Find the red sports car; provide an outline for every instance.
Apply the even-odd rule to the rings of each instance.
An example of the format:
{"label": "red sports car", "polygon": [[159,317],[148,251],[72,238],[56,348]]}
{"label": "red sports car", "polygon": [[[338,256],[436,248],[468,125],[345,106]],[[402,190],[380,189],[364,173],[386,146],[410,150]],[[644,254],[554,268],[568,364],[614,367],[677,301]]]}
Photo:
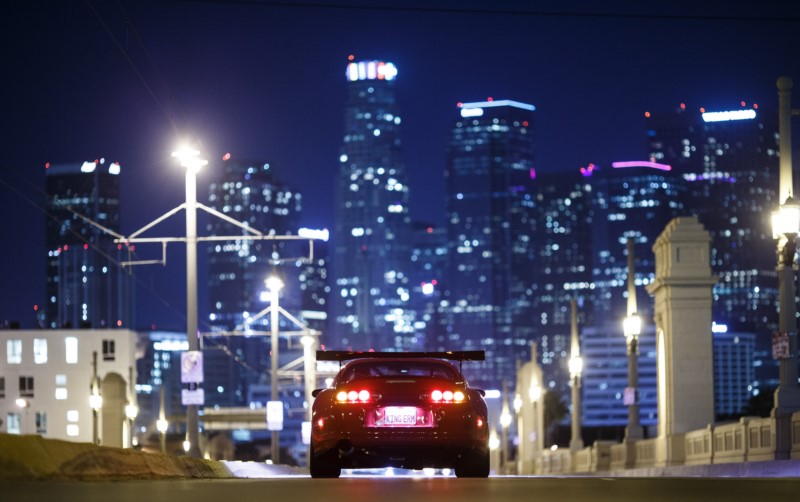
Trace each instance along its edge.
{"label": "red sports car", "polygon": [[[466,361],[482,361],[485,357],[484,351],[438,352],[369,352],[317,351],[317,360],[340,361],[340,370],[334,380],[331,388],[315,390],[312,411],[312,429],[309,462],[312,478],[339,477],[342,468],[370,468],[391,467],[411,469],[434,468],[454,468],[457,477],[488,477],[489,469],[487,407],[483,397],[484,391],[469,387],[461,372],[461,362]],[[458,367],[449,361],[458,361]]]}

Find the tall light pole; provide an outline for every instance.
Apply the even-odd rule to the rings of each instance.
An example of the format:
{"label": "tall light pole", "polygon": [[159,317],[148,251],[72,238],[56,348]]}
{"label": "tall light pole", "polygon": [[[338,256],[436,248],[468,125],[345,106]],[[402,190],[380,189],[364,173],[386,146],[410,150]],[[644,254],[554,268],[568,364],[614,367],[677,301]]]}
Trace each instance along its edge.
{"label": "tall light pole", "polygon": [[639,336],[641,332],[641,319],[637,312],[637,306],[635,286],[635,251],[634,238],[628,237],[627,242],[628,265],[627,290],[628,297],[627,304],[627,316],[623,321],[623,331],[626,338],[628,362],[628,386],[625,390],[624,397],[624,403],[628,405],[628,424],[625,430],[625,441],[631,441],[643,438],[643,430],[640,424],[638,389],[638,376]]}
{"label": "tall light pole", "polygon": [[[185,185],[186,201],[185,205],[186,223],[186,259],[187,311],[187,331],[188,351],[199,351],[198,334],[197,277],[197,217],[196,174],[201,167],[207,164],[207,160],[199,158],[200,152],[191,148],[183,148],[171,154],[180,161],[180,165],[186,168],[186,181]],[[199,439],[198,406],[190,403],[187,407],[187,424],[188,439],[190,444],[189,455],[196,458],[200,458]]]}
{"label": "tall light pole", "polygon": [[776,421],[776,459],[789,459],[791,448],[791,415],[800,409],[800,389],[798,382],[796,303],[794,280],[794,258],[796,250],[796,239],[800,230],[800,207],[793,197],[791,146],[791,115],[799,112],[791,109],[791,91],[793,84],[791,77],[782,76],[776,81],[779,92],[780,173],[779,180],[779,209],[772,214],[773,237],[777,239],[777,272],[779,284],[779,332],[773,335],[773,357],[780,358],[779,385],[774,394],[774,407],[771,415]]}
{"label": "tall light pole", "polygon": [[[272,276],[266,280],[266,285],[270,292],[270,310],[271,315],[270,319],[271,335],[271,400],[275,402],[279,401],[278,371],[279,359],[279,295],[280,291],[284,284],[278,277]],[[280,450],[279,439],[279,431],[273,429],[271,437],[271,457],[274,464],[279,463],[279,454]]]}
{"label": "tall light pole", "polygon": [[574,298],[571,302],[571,356],[568,363],[569,367],[572,404],[571,431],[570,450],[574,451],[582,449],[584,445],[581,434],[581,380],[583,365],[583,361],[580,355],[580,345],[578,332],[577,311],[577,303]]}

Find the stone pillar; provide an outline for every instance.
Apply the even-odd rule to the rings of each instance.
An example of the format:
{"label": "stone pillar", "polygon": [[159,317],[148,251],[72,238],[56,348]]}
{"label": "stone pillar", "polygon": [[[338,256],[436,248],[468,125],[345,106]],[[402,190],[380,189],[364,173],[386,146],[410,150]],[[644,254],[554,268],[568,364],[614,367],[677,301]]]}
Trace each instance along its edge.
{"label": "stone pillar", "polygon": [[686,432],[703,428],[714,422],[713,354],[711,325],[712,287],[717,281],[710,268],[710,235],[695,217],[680,217],[672,220],[658,238],[653,247],[656,268],[655,281],[647,287],[649,293],[655,297],[655,316],[657,347],[658,432],[656,466],[681,465],[685,458],[684,438]]}
{"label": "stone pillar", "polygon": [[543,402],[545,389],[543,379],[542,369],[538,362],[537,343],[531,343],[531,361],[521,365],[517,373],[516,389],[522,399],[522,407],[518,416],[518,429],[519,439],[517,463],[517,474],[534,474],[536,463],[542,456],[544,437],[543,421],[544,415],[544,407]]}

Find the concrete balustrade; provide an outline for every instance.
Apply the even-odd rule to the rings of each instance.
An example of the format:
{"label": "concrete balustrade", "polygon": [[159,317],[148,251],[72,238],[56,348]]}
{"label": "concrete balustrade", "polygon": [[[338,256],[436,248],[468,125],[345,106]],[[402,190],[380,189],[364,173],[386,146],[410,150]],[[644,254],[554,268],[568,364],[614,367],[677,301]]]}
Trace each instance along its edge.
{"label": "concrete balustrade", "polygon": [[748,450],[747,461],[762,461],[773,460],[775,457],[775,422],[773,418],[763,418],[751,420],[747,424],[747,432]]}
{"label": "concrete balustrade", "polygon": [[[674,465],[699,466],[717,464],[730,464],[775,461],[775,422],[773,418],[742,417],[736,422],[709,426],[685,433],[685,462]],[[627,464],[652,476],[657,468],[657,453],[658,437],[625,443],[616,443],[612,441],[598,441],[588,447],[571,452],[567,449],[545,450],[540,458],[531,463],[533,471],[524,470],[519,474],[537,474],[541,475],[579,473],[623,473]],[[800,412],[792,414],[792,459],[800,460]],[[634,455],[635,459],[629,459],[627,455]]]}

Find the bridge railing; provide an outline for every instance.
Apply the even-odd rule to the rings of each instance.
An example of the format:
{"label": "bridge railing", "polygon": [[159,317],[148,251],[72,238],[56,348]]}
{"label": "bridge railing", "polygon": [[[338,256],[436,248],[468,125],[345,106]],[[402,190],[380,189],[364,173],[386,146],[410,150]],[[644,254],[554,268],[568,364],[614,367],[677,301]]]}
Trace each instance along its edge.
{"label": "bridge railing", "polygon": [[[702,465],[770,461],[776,459],[776,441],[775,420],[770,417],[742,417],[736,422],[708,426],[702,429],[688,432],[684,436],[685,458],[682,465]],[[610,441],[598,441],[588,447],[572,452],[566,449],[546,450],[532,464],[535,474],[557,474],[620,471],[630,468],[650,468],[658,466],[658,443],[661,438],[653,438],[624,443],[617,443]],[[791,459],[800,459],[800,412],[793,414],[791,420]]]}

